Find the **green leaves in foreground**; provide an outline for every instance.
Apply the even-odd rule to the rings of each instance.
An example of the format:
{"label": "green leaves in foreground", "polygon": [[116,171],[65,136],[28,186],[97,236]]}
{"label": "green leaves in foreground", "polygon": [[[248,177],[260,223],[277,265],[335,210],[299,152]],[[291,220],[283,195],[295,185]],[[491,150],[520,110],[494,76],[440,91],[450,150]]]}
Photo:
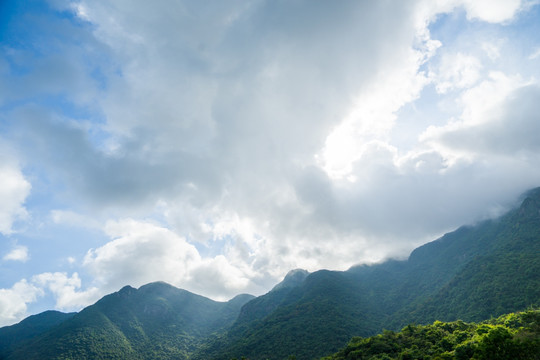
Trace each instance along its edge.
{"label": "green leaves in foreground", "polygon": [[364,359],[368,360],[383,359],[454,359],[458,360],[467,359],[485,360],[510,359],[529,359],[536,360],[540,359],[540,310],[530,310],[520,313],[513,313],[481,323],[466,323],[461,321],[449,322],[436,322],[428,326],[408,325],[399,332],[385,331],[381,334],[368,338],[354,337],[346,348],[331,356],[324,358],[326,360]]}

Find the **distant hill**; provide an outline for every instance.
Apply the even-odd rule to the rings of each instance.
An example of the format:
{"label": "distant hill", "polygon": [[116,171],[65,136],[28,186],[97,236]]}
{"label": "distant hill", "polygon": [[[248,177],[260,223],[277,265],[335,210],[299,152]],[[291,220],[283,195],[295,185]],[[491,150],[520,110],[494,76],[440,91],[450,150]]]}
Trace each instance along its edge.
{"label": "distant hill", "polygon": [[[540,305],[540,187],[525,194],[521,205],[499,218],[460,228],[414,250],[408,259],[403,261],[390,260],[380,264],[356,266],[344,272],[323,270],[312,273],[301,270],[293,270],[267,294],[256,298],[243,294],[226,303],[220,303],[162,283],[152,283],[137,289],[126,287],[104,298],[74,315],[54,312],[35,315],[16,325],[0,329],[0,359],[162,359],[227,360],[244,357],[251,359],[286,359],[293,355],[297,360],[305,360],[328,356],[344,348],[353,337],[359,336],[365,339],[386,329],[397,331],[410,323],[427,324],[437,320],[452,322],[459,320],[476,322]],[[363,345],[365,341],[356,339],[349,346]]]}

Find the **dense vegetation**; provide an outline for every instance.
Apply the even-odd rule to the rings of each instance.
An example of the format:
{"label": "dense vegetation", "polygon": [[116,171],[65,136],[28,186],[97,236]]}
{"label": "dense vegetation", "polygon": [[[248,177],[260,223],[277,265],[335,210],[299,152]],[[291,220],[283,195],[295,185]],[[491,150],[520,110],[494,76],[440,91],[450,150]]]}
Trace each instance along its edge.
{"label": "dense vegetation", "polygon": [[20,344],[41,334],[70,318],[75,314],[73,313],[64,313],[56,311],[45,311],[43,313],[31,316],[25,319],[18,324],[13,326],[8,326],[0,328],[0,359],[12,348],[19,346]]}
{"label": "dense vegetation", "polygon": [[[496,219],[461,228],[414,250],[406,261],[393,260],[370,266],[358,266],[344,272],[322,270],[311,274],[300,270],[293,271],[270,292],[257,298],[242,295],[226,303],[219,303],[163,283],[149,284],[138,289],[127,287],[106,297],[75,315],[52,312],[31,317],[16,325],[0,329],[0,359],[162,359],[227,360],[244,356],[250,359],[286,359],[290,356],[298,360],[306,360],[330,355],[342,348],[354,337],[348,347],[334,356],[353,356],[358,351],[394,349],[393,356],[386,353],[370,354],[379,358],[415,358],[415,349],[434,358],[460,358],[461,354],[481,359],[482,342],[499,335],[506,338],[514,352],[538,344],[529,337],[535,328],[521,314],[482,324],[471,324],[504,314],[540,306],[540,188],[527,193],[519,207]],[[408,326],[399,333],[394,332],[411,323],[428,324],[436,320],[445,321],[426,326]],[[528,315],[538,324],[538,312]],[[436,353],[437,346],[445,351]]]}
{"label": "dense vegetation", "polygon": [[446,322],[437,321],[430,325],[408,325],[399,332],[386,330],[381,334],[368,338],[356,337],[352,339],[346,347],[335,354],[324,359],[327,360],[348,360],[419,359],[427,360],[434,359],[448,359],[463,360],[467,359],[486,360],[506,360],[510,359],[531,360],[540,360],[540,310],[529,310],[521,313],[513,313],[480,323],[466,323],[462,321]]}

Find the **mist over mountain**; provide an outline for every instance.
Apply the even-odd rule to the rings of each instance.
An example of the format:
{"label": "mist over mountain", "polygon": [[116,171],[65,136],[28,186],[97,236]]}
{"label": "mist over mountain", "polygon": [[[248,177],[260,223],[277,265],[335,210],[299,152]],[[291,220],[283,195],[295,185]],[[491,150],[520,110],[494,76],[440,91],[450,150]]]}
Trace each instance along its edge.
{"label": "mist over mountain", "polygon": [[355,266],[346,271],[321,270],[312,273],[299,269],[292,271],[268,293],[262,296],[240,295],[227,302],[217,302],[164,283],[152,283],[136,289],[127,286],[75,314],[47,312],[27,318],[18,324],[0,329],[0,359],[53,359],[66,358],[89,359],[230,359],[244,356],[250,359],[286,359],[292,354],[298,359],[313,359],[332,354],[345,346],[354,336],[369,337],[387,330],[398,330],[410,323],[425,324],[435,321],[479,321],[540,305],[540,187],[526,193],[519,206],[498,218],[462,227],[414,250],[406,261],[390,260],[379,264]]}

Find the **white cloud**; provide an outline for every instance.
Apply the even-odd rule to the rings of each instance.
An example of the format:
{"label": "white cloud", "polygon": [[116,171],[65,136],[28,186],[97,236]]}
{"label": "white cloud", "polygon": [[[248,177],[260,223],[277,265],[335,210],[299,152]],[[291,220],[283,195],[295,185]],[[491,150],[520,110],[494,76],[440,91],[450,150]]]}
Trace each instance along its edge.
{"label": "white cloud", "polygon": [[522,7],[526,1],[518,0],[466,0],[462,2],[466,10],[468,18],[482,20],[488,22],[496,23],[506,21],[512,19],[515,15]]}
{"label": "white cloud", "polygon": [[461,7],[466,11],[467,20],[478,20],[490,23],[505,23],[510,21],[521,11],[525,10],[534,4],[536,0],[444,0],[424,0],[419,1],[417,22],[422,23],[429,21],[433,21],[436,16],[446,13],[450,13]]}
{"label": "white cloud", "polygon": [[77,272],[73,273],[69,278],[66,273],[56,272],[54,273],[42,273],[32,277],[32,283],[41,288],[46,289],[54,295],[56,302],[56,308],[61,310],[68,311],[79,310],[84,307],[90,305],[104,295],[103,291],[95,287],[91,287],[83,291],[79,290],[81,287],[81,281]]}
{"label": "white cloud", "polygon": [[12,227],[14,222],[18,219],[23,219],[27,217],[27,212],[24,206],[25,201],[30,192],[31,186],[29,182],[25,179],[18,166],[14,163],[12,154],[4,146],[0,146],[0,151],[3,152],[0,156],[0,233],[7,235],[11,234],[13,231]]}
{"label": "white cloud", "polygon": [[473,56],[460,53],[455,54],[447,54],[441,58],[436,74],[429,74],[434,77],[437,91],[443,94],[450,90],[468,88],[475,84],[479,79],[482,66],[479,60]]}
{"label": "white cloud", "polygon": [[107,223],[105,231],[114,240],[96,249],[90,250],[85,258],[84,263],[92,273],[98,281],[110,284],[114,287],[120,287],[127,284],[138,286],[148,282],[160,280],[177,283],[188,275],[189,267],[192,263],[200,261],[200,257],[195,247],[189,244],[182,238],[166,229],[150,223],[143,223],[132,220]]}
{"label": "white cloud", "polygon": [[254,274],[247,274],[237,267],[232,265],[228,259],[223,255],[219,255],[214,258],[209,259],[205,259],[194,265],[190,272],[188,279],[179,284],[198,294],[203,294],[217,300],[227,300],[236,294],[245,292],[255,289],[249,276]]}
{"label": "white cloud", "polygon": [[112,240],[99,248],[90,250],[84,259],[84,265],[90,272],[101,287],[113,291],[127,284],[137,287],[153,281],[164,281],[180,287],[219,299],[229,298],[240,292],[247,290],[261,290],[251,281],[255,274],[248,269],[249,258],[233,264],[221,254],[214,257],[201,257],[197,249],[187,241],[170,230],[155,224],[127,219],[122,221],[108,222],[105,230]]}
{"label": "white cloud", "polygon": [[[540,99],[540,87],[536,84],[532,85],[516,82],[513,87],[505,84],[503,91],[494,83],[479,85],[478,89],[465,97],[466,106],[463,116],[463,120],[441,128],[432,128],[422,136],[425,140],[444,147],[448,153],[452,153],[457,156],[506,156],[511,157],[520,156],[522,160],[531,157],[535,158],[540,150],[537,134],[540,133],[540,123],[538,115],[538,103]],[[490,99],[481,103],[473,99],[479,94]],[[505,83],[512,80],[500,77],[499,81]],[[482,104],[480,109],[475,109],[478,104]]]}
{"label": "white cloud", "polygon": [[0,327],[10,325],[23,319],[27,315],[27,304],[36,300],[38,296],[42,295],[43,293],[41,289],[23,279],[15,284],[10,289],[0,289]]}
{"label": "white cloud", "polygon": [[81,281],[77,272],[69,276],[65,273],[58,272],[52,273],[48,272],[32,276],[30,281],[23,279],[14,284],[11,288],[5,289],[0,289],[0,327],[10,325],[19,321],[29,315],[27,312],[28,304],[36,302],[40,296],[41,297],[49,293],[53,295],[56,301],[55,309],[66,311],[78,311],[84,307],[90,305],[106,293],[96,287],[90,287],[85,290],[81,290]]}
{"label": "white cloud", "polygon": [[[446,158],[465,157],[467,158],[473,155],[469,150],[474,143],[479,144],[482,139],[456,136],[450,135],[468,129],[476,129],[479,127],[489,128],[491,126],[496,126],[501,117],[502,105],[515,90],[527,84],[518,76],[511,77],[498,72],[492,72],[487,79],[462,94],[459,100],[463,110],[459,118],[441,127],[431,126],[424,133],[420,135],[420,140],[429,144],[440,151]],[[462,147],[449,138],[453,138],[462,143]],[[448,141],[438,141],[446,137]]]}
{"label": "white cloud", "polygon": [[16,261],[26,262],[29,258],[28,249],[26,246],[21,245],[17,245],[3,257],[3,260],[7,260]]}
{"label": "white cloud", "polygon": [[436,41],[426,38],[422,40],[425,45],[423,51],[408,49],[400,56],[396,56],[396,63],[380,73],[368,87],[358,95],[348,116],[327,136],[323,150],[316,157],[321,167],[334,179],[340,179],[350,175],[354,162],[360,158],[370,142],[379,140],[387,141],[396,119],[398,110],[408,103],[417,99],[424,86],[430,82],[424,73],[419,71],[419,67],[432,56],[438,45]]}

